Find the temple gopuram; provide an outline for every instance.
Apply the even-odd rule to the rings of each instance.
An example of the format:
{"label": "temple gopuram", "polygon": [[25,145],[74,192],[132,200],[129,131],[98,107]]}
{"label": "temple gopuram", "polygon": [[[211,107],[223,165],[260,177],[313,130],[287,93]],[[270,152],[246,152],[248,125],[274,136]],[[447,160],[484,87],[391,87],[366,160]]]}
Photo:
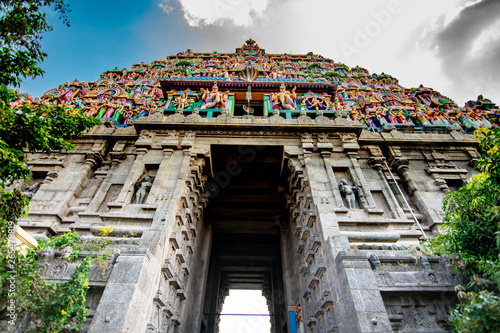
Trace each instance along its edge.
{"label": "temple gopuram", "polygon": [[[188,50],[148,64],[138,63],[127,69],[110,69],[94,82],[70,81],[46,92],[39,99],[66,107],[67,111],[101,119],[100,124],[75,143],[75,150],[50,155],[30,153],[28,162],[33,174],[31,182],[15,184],[32,198],[28,217],[19,225],[36,239],[45,239],[74,230],[87,242],[102,237],[102,229],[107,230],[109,259],[91,268],[87,304],[90,315],[82,331],[97,332],[218,332],[222,306],[230,289],[260,290],[267,301],[272,332],[452,332],[447,313],[457,304],[454,287],[461,282],[449,258],[428,256],[418,250],[420,242],[439,233],[443,218],[442,201],[446,192],[458,188],[479,171],[473,167],[479,156],[474,130],[499,126],[500,111],[497,105],[482,96],[460,107],[451,99],[428,87],[404,88],[390,74],[373,74],[361,67],[350,67],[315,54],[267,54],[252,38],[233,53],[199,53]],[[45,249],[42,275],[53,282],[67,281],[78,263],[67,261],[63,252]],[[12,102],[13,106],[39,102],[27,94]]]}

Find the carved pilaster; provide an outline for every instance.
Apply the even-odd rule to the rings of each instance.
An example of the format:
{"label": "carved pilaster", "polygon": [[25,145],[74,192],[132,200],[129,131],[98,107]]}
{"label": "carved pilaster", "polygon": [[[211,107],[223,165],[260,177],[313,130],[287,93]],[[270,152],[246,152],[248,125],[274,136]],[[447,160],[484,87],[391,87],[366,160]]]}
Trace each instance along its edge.
{"label": "carved pilaster", "polygon": [[88,162],[92,168],[94,167],[98,167],[102,165],[103,165],[104,160],[101,153],[97,152],[93,152],[86,154],[85,158],[85,160],[86,165]]}

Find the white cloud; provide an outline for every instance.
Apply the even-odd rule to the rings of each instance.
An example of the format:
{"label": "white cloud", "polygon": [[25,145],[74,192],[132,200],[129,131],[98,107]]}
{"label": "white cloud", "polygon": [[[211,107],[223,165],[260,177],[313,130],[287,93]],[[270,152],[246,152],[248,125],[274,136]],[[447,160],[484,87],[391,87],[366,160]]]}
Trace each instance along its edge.
{"label": "white cloud", "polygon": [[479,92],[495,101],[500,100],[500,83],[493,79],[500,74],[500,65],[498,61],[500,54],[500,36],[498,32],[500,28],[500,2],[496,0],[477,0],[455,5],[437,21],[437,24],[430,27],[428,33],[422,37],[426,39],[421,41],[422,46],[427,44],[429,50],[433,50],[437,60],[441,62],[444,76],[451,81],[450,86],[454,96],[458,96],[464,101],[475,97]]}
{"label": "white cloud", "polygon": [[500,29],[500,20],[498,20],[488,27],[485,27],[483,31],[479,34],[473,42],[470,50],[468,54],[471,58],[480,58],[484,53],[488,51],[489,47],[492,45],[498,45],[500,41],[500,36],[498,32]]}
{"label": "white cloud", "polygon": [[164,12],[168,14],[173,11],[174,8],[171,6],[170,5],[170,0],[161,0],[161,1],[158,5]]}
{"label": "white cloud", "polygon": [[[485,73],[494,72],[496,67],[491,64],[497,54],[495,46],[500,44],[497,38],[500,26],[493,27],[494,18],[466,20],[475,8],[490,7],[488,15],[481,11],[481,15],[499,17],[494,15],[500,0],[422,0],[416,3],[399,0],[363,0],[342,2],[327,0],[203,0],[178,0],[186,21],[191,27],[204,27],[199,32],[202,40],[213,50],[231,52],[249,38],[253,38],[268,53],[304,53],[311,52],[345,63],[349,66],[361,65],[373,73],[385,72],[398,78],[405,87],[416,87],[421,83],[437,90],[453,99],[459,104],[473,97],[471,93],[479,85],[484,92],[486,78]],[[346,45],[356,48],[353,52],[345,52]],[[491,27],[484,32],[475,26]],[[457,73],[463,73],[468,78],[457,77]],[[470,83],[479,77],[476,81],[481,83],[474,84]],[[432,5],[433,11],[427,10]]]}
{"label": "white cloud", "polygon": [[461,12],[468,7],[472,6],[482,1],[483,0],[473,0],[475,1],[470,1],[466,2],[463,6],[459,6],[449,9],[447,13],[445,14],[443,23],[443,27],[447,26],[460,15]]}
{"label": "white cloud", "polygon": [[231,22],[237,26],[250,27],[254,22],[255,18],[262,15],[268,4],[268,0],[214,0],[210,1],[202,0],[179,0],[184,12],[184,16],[190,26],[202,27],[209,25],[221,25],[227,21]]}

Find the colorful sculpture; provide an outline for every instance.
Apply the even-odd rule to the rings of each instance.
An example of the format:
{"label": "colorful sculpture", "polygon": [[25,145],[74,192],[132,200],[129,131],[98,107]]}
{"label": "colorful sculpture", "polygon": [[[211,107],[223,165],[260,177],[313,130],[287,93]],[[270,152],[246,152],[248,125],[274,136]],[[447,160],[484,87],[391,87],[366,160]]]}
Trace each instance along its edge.
{"label": "colorful sculpture", "polygon": [[280,86],[280,91],[277,93],[273,93],[271,96],[271,100],[274,104],[273,108],[281,108],[287,110],[296,110],[297,108],[294,101],[297,97],[296,92],[295,94],[296,87],[292,88],[292,92],[287,91],[284,83],[283,82]]}
{"label": "colorful sculpture", "polygon": [[[400,85],[397,79],[387,74],[371,74],[362,67],[349,68],[345,64],[326,59],[313,53],[289,55],[269,55],[250,38],[245,44],[234,53],[208,53],[184,52],[147,64],[143,62],[135,64],[129,69],[114,68],[104,73],[95,82],[83,82],[76,79],[46,92],[41,98],[45,102],[66,108],[68,112],[94,117],[112,119],[118,126],[125,126],[132,118],[147,116],[158,106],[168,106],[173,113],[175,109],[191,110],[195,108],[206,109],[223,109],[228,107],[229,92],[219,92],[216,83],[211,90],[195,88],[186,95],[177,95],[173,92],[162,92],[159,85],[161,80],[204,82],[216,80],[220,82],[267,82],[271,84],[282,83],[278,91],[270,95],[271,107],[278,110],[297,110],[297,103],[303,104],[306,110],[335,110],[349,112],[350,120],[367,125],[372,130],[377,131],[387,124],[410,127],[414,126],[418,129],[445,126],[455,129],[471,132],[480,127],[490,128],[500,125],[500,110],[496,104],[480,95],[476,101],[470,101],[461,109],[451,99],[428,87],[405,88]],[[296,87],[300,84],[314,84],[337,83],[337,94],[323,98],[323,92],[315,90],[313,94],[297,94]],[[10,103],[15,108],[38,103],[33,97],[21,94]],[[295,86],[291,91],[287,91],[286,86]],[[288,112],[297,118],[298,113]],[[324,116],[331,117],[326,111]],[[200,95],[203,105],[199,100]]]}
{"label": "colorful sculpture", "polygon": [[214,83],[211,91],[201,88],[202,95],[202,99],[205,104],[200,109],[219,109],[226,108],[226,103],[228,99],[229,91],[227,91],[224,93],[219,92],[218,88],[217,83]]}

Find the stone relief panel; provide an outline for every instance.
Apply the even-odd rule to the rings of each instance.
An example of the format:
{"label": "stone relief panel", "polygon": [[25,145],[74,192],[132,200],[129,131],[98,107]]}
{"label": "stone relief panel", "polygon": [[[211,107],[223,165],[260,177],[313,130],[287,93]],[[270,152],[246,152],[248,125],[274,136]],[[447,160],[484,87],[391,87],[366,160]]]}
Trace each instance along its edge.
{"label": "stone relief panel", "polygon": [[393,295],[382,292],[382,297],[387,310],[392,327],[394,332],[453,332],[453,327],[448,321],[448,314],[452,307],[449,305],[453,299],[453,293],[438,293],[434,295],[424,295],[416,293],[406,293],[403,295]]}

